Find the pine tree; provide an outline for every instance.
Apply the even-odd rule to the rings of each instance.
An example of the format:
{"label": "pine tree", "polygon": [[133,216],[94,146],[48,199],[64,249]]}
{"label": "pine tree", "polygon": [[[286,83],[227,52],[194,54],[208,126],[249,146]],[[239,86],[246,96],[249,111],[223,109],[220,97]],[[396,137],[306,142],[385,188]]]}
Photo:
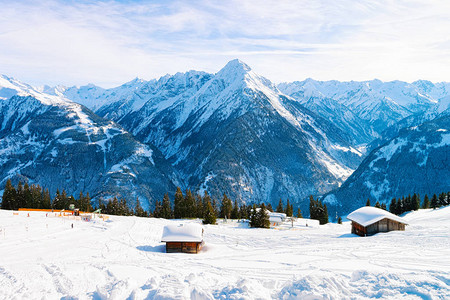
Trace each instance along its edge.
{"label": "pine tree", "polygon": [[420,195],[419,195],[415,193],[414,193],[412,197],[412,205],[413,210],[417,211],[420,207]]}
{"label": "pine tree", "polygon": [[311,194],[309,198],[310,202],[309,206],[310,214],[310,218],[313,219],[317,218],[317,209],[316,202]]}
{"label": "pine tree", "polygon": [[239,213],[239,218],[245,219],[249,219],[249,216],[247,206],[244,204],[240,206]]}
{"label": "pine tree", "polygon": [[431,200],[430,207],[434,209],[436,209],[438,206],[438,199],[436,194],[434,194]]}
{"label": "pine tree", "polygon": [[323,211],[322,216],[320,220],[320,223],[321,225],[326,224],[329,222],[329,218],[328,213],[327,206],[325,203],[323,206]]}
{"label": "pine tree", "polygon": [[174,198],[174,218],[177,219],[183,218],[185,214],[184,213],[184,209],[183,205],[184,199],[183,194],[180,187],[177,187],[177,189]]}
{"label": "pine tree", "polygon": [[338,224],[342,224],[342,219],[339,215],[337,222]]}
{"label": "pine tree", "polygon": [[287,199],[286,209],[285,212],[287,217],[292,217],[293,213],[293,208],[290,203],[289,199]]}
{"label": "pine tree", "polygon": [[441,207],[446,205],[446,193],[442,193],[439,195],[438,202],[438,207]]}
{"label": "pine tree", "polygon": [[50,193],[48,189],[45,189],[45,191],[43,191],[42,202],[42,208],[50,209],[52,207],[51,202],[51,198]]}
{"label": "pine tree", "polygon": [[257,219],[256,204],[253,204],[252,209],[250,215],[250,227],[257,227]]}
{"label": "pine tree", "polygon": [[29,185],[27,182],[25,182],[24,187],[23,197],[24,201],[24,207],[28,208],[32,208],[33,206],[32,196]]}
{"label": "pine tree", "polygon": [[213,208],[210,200],[210,196],[206,197],[207,195],[206,190],[205,192],[205,197],[206,199],[204,204],[205,206],[203,218],[203,224],[216,224],[216,216],[214,208]]}
{"label": "pine tree", "polygon": [[190,189],[188,189],[187,188],[186,193],[184,200],[185,212],[185,217],[190,218],[194,218],[196,215],[196,202],[194,197]]}
{"label": "pine tree", "polygon": [[276,209],[276,212],[283,213],[284,211],[284,210],[281,198],[280,197],[279,203]]}
{"label": "pine tree", "polygon": [[386,210],[387,212],[387,208],[385,203],[382,203],[381,205],[381,209]]}
{"label": "pine tree", "polygon": [[164,196],[162,204],[162,211],[161,216],[162,218],[169,219],[173,218],[173,212],[171,206],[169,196],[167,192]]}
{"label": "pine tree", "polygon": [[157,218],[161,218],[162,216],[162,206],[161,202],[157,200],[155,204],[155,208],[153,214],[154,217]]}
{"label": "pine tree", "polygon": [[147,213],[145,211],[142,207],[140,203],[140,201],[138,197],[136,198],[136,202],[134,214],[139,217],[147,217]]}
{"label": "pine tree", "polygon": [[237,200],[235,200],[234,203],[233,210],[232,208],[231,215],[231,219],[239,219],[239,207],[237,203]]}
{"label": "pine tree", "polygon": [[393,198],[391,201],[389,208],[389,210],[392,214],[396,214],[397,216],[397,203],[396,198]]}
{"label": "pine tree", "polygon": [[3,209],[11,210],[19,208],[16,202],[16,191],[14,187],[11,182],[11,179],[8,179],[4,190],[2,202],[1,207]]}
{"label": "pine tree", "polygon": [[380,208],[381,210],[381,205],[378,200],[375,205],[376,208]]}
{"label": "pine tree", "polygon": [[255,227],[264,228],[270,228],[269,214],[268,216],[268,214],[264,203],[262,203],[260,208],[256,215],[256,220],[257,226]]}
{"label": "pine tree", "polygon": [[17,209],[20,208],[24,208],[26,205],[24,195],[24,189],[22,184],[20,180],[19,182],[16,191],[16,202],[18,206]]}
{"label": "pine tree", "polygon": [[368,197],[366,204],[366,206],[371,206],[370,200]]}
{"label": "pine tree", "polygon": [[301,211],[301,210],[299,207],[297,210],[297,218],[303,218]]}
{"label": "pine tree", "polygon": [[201,196],[202,195],[196,195],[196,217],[199,218],[203,218],[204,213],[203,200]]}
{"label": "pine tree", "polygon": [[424,200],[422,206],[423,209],[426,209],[430,207],[430,201],[428,195],[426,194],[424,198]]}
{"label": "pine tree", "polygon": [[221,202],[220,216],[221,218],[225,218],[230,219],[231,217],[232,203],[225,193],[223,195],[222,204]]}
{"label": "pine tree", "polygon": [[273,208],[270,202],[269,204],[268,202],[267,209],[268,210],[271,212],[273,212]]}

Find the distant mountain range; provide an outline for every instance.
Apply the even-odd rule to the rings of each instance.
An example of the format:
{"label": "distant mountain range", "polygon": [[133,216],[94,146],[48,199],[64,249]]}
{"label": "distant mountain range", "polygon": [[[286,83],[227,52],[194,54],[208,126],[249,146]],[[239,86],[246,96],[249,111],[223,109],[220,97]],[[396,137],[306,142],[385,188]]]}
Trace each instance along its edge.
{"label": "distant mountain range", "polygon": [[[144,81],[138,78],[119,87],[106,89],[91,85],[79,87],[46,87],[35,88],[5,76],[0,77],[0,150],[1,155],[0,179],[2,185],[10,177],[19,176],[55,189],[65,187],[70,194],[88,190],[96,199],[119,194],[132,199],[139,197],[145,206],[152,206],[166,191],[173,192],[175,185],[201,192],[205,189],[218,199],[224,193],[243,202],[269,202],[275,205],[281,197],[305,208],[307,196],[328,194],[327,201],[335,203],[344,211],[367,199],[366,195],[384,201],[374,190],[382,186],[385,178],[371,177],[370,186],[375,188],[368,191],[363,183],[355,181],[357,174],[377,173],[370,161],[382,147],[410,131],[410,127],[444,118],[450,102],[450,84],[419,81],[410,84],[398,81],[384,83],[377,80],[362,82],[323,82],[311,80],[276,85],[256,74],[243,61],[233,60],[216,74],[194,71],[164,76],[157,80]],[[395,171],[389,179],[390,185],[401,184],[401,179],[394,176]],[[436,145],[438,137],[434,137],[425,145]],[[390,193],[402,191],[391,188],[384,193],[389,198]],[[352,181],[354,189],[364,191],[359,194],[348,188]],[[410,169],[419,168],[411,159]],[[449,169],[448,161],[442,160],[443,167]],[[441,151],[448,156],[448,149],[444,146]],[[421,168],[436,168],[425,163]],[[426,151],[437,148],[424,146]],[[404,139],[421,138],[416,135]],[[437,131],[444,136],[446,131]]]}

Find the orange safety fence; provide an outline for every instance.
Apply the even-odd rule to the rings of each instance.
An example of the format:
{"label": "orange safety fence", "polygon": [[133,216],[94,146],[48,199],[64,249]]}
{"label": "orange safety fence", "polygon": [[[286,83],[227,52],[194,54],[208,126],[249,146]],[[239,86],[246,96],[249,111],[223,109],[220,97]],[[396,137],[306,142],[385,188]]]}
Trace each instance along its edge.
{"label": "orange safety fence", "polygon": [[[72,213],[72,210],[52,209],[44,209],[26,208],[19,208],[18,211],[38,211],[45,212],[66,213]],[[80,214],[85,213],[89,213],[87,212],[79,211]]]}

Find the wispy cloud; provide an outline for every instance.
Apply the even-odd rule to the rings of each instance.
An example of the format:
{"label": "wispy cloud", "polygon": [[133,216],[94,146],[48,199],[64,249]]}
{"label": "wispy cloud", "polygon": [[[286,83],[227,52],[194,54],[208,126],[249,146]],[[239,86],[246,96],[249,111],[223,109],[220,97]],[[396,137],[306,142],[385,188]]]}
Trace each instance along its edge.
{"label": "wispy cloud", "polygon": [[388,0],[370,1],[337,0],[307,1],[85,1],[0,1],[0,72],[37,84],[83,84],[90,82],[105,86],[116,85],[134,77],[153,78],[169,73],[194,69],[216,72],[229,60],[237,57],[245,61],[261,74],[275,81],[301,80],[307,77],[323,79],[356,80],[378,78],[385,80],[397,79],[410,81],[421,78],[437,81],[450,81],[450,19],[450,3],[446,1],[392,1]]}

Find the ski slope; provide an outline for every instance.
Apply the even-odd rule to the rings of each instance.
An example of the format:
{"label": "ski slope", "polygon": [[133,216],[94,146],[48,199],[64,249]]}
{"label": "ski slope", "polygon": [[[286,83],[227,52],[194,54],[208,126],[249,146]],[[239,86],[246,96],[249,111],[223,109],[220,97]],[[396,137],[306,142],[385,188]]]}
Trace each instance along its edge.
{"label": "ski slope", "polygon": [[46,213],[36,212],[13,215],[12,211],[0,210],[0,299],[214,299],[269,299],[355,299],[378,298],[403,299],[450,299],[450,206],[437,210],[421,210],[404,216],[409,225],[405,232],[391,232],[363,238],[350,234],[350,223],[332,224],[315,227],[298,225],[292,230],[250,229],[243,223],[229,222],[225,224],[205,226],[205,246],[200,254],[165,254],[164,244],[160,242],[163,226],[181,221],[147,218],[111,216],[109,221],[88,222],[46,217]]}

